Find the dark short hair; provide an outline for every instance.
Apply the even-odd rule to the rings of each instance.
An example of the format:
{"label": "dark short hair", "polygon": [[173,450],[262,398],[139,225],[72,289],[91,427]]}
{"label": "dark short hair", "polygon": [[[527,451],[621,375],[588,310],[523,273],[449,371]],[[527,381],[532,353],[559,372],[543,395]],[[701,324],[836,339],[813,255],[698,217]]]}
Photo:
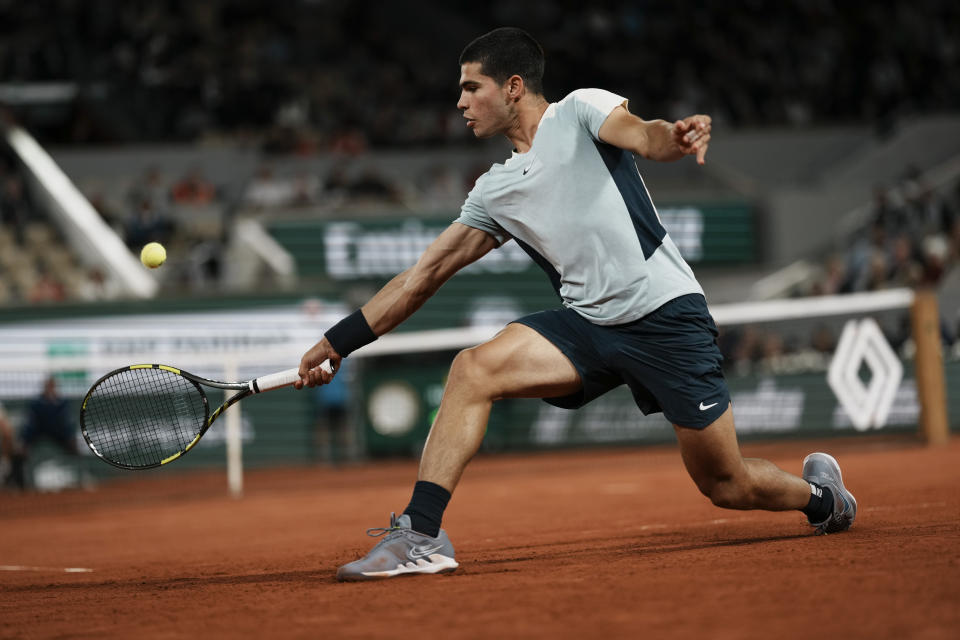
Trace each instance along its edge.
{"label": "dark short hair", "polygon": [[529,90],[536,94],[543,94],[543,78],[545,63],[543,50],[539,43],[524,30],[512,27],[502,27],[478,37],[465,47],[459,58],[459,65],[474,62],[480,62],[482,74],[492,77],[500,86],[513,75],[519,75]]}

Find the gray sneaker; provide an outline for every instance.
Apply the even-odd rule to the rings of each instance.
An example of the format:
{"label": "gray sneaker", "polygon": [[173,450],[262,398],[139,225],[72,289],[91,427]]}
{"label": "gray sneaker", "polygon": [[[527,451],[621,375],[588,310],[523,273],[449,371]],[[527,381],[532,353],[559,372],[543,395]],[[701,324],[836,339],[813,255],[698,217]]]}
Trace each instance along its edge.
{"label": "gray sneaker", "polygon": [[838,532],[848,530],[856,518],[857,506],[855,498],[843,485],[841,470],[836,460],[831,456],[825,453],[812,453],[803,460],[802,475],[805,480],[827,487],[831,490],[835,502],[833,512],[827,519],[819,523],[811,523],[818,535]]}
{"label": "gray sneaker", "polygon": [[403,575],[450,573],[460,565],[454,559],[455,554],[454,549],[445,531],[441,529],[436,539],[412,530],[409,516],[405,514],[398,518],[391,512],[390,526],[385,528],[372,528],[367,530],[367,534],[372,537],[384,536],[365,557],[340,567],[337,573],[337,581],[359,581],[388,578]]}

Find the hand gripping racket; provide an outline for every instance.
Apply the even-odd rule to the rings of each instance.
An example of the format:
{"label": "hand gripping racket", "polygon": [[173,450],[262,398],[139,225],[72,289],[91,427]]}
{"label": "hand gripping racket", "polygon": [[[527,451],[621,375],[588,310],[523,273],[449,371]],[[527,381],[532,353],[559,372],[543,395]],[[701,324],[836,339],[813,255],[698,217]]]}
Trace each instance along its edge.
{"label": "hand gripping racket", "polygon": [[[160,364],[140,364],[127,366],[108,373],[97,381],[87,393],[82,404],[79,419],[83,437],[94,454],[111,465],[125,469],[146,469],[168,464],[192,449],[222,412],[239,401],[251,395],[291,385],[299,379],[298,369],[294,368],[260,377],[246,382],[221,382],[205,379],[174,367]],[[200,385],[219,389],[239,391],[211,413],[207,397]],[[319,366],[326,371],[333,373],[328,360]]]}

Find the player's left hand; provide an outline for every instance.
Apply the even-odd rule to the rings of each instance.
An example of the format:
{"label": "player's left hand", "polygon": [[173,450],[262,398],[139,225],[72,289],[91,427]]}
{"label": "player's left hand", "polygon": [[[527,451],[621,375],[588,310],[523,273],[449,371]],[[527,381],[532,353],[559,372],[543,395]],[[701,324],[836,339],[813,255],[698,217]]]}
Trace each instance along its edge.
{"label": "player's left hand", "polygon": [[711,116],[699,114],[676,121],[673,126],[673,140],[685,155],[695,155],[699,165],[704,165],[705,157],[710,139],[711,125]]}

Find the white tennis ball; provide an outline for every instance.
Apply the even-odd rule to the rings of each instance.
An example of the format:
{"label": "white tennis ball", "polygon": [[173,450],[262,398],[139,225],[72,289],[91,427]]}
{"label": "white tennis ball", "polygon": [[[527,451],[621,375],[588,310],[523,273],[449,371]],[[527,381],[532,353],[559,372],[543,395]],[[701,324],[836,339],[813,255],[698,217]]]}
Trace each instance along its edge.
{"label": "white tennis ball", "polygon": [[153,269],[162,265],[166,258],[166,249],[159,243],[155,242],[151,242],[143,246],[140,257],[142,263],[149,268]]}

